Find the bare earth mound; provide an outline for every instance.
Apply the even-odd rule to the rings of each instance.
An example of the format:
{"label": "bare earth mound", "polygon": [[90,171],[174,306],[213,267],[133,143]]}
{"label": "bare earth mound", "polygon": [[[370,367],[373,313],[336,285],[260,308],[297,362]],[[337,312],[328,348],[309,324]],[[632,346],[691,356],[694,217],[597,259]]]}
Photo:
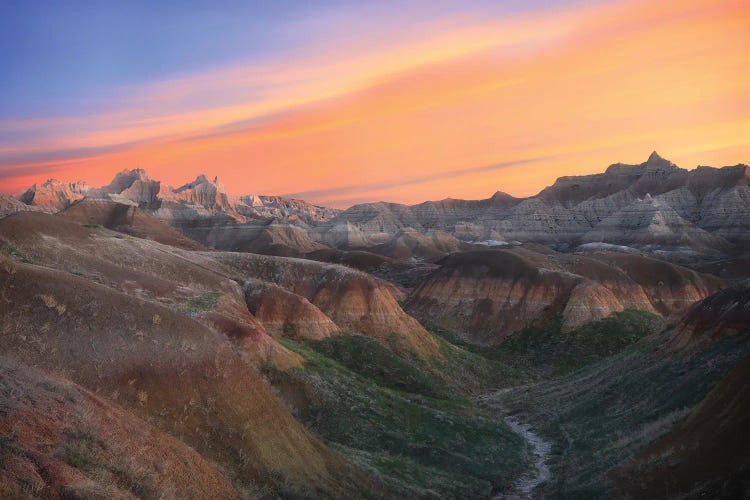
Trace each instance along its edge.
{"label": "bare earth mound", "polygon": [[598,253],[592,254],[561,254],[531,245],[504,250],[486,250],[452,254],[438,263],[442,266],[411,292],[405,303],[406,310],[427,323],[453,332],[468,341],[483,344],[494,344],[502,341],[508,334],[532,325],[540,326],[557,318],[561,319],[563,332],[627,309],[639,309],[666,316],[678,314],[694,302],[717,290],[723,281],[663,261],[635,255]]}
{"label": "bare earth mound", "polygon": [[0,357],[0,416],[1,452],[0,459],[0,495],[4,498],[43,497],[122,498],[147,497],[160,498],[240,498],[238,494],[224,476],[187,445],[89,391],[68,381],[51,377],[4,357]]}

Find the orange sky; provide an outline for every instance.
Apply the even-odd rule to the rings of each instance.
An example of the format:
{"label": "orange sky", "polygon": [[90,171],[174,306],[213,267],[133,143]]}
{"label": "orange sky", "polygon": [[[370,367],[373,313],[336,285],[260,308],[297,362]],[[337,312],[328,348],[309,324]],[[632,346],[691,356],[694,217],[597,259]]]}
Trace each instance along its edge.
{"label": "orange sky", "polygon": [[[343,207],[357,202],[381,200],[411,202],[448,197],[481,198],[500,190],[519,196],[532,195],[561,175],[595,173],[615,162],[641,163],[653,149],[683,167],[750,163],[750,1],[665,1],[657,2],[623,1],[488,20],[467,18],[445,30],[438,22],[387,42],[351,44],[332,52],[306,54],[295,61],[223,68],[139,88],[122,108],[91,116],[0,122],[0,132],[17,128],[53,130],[37,139],[0,147],[0,164],[10,173],[0,180],[2,191],[12,192],[50,177],[66,180],[84,179],[95,185],[106,184],[120,169],[140,167],[167,184],[180,185],[201,173],[216,176],[235,193],[292,194],[322,204]],[[201,105],[201,96],[225,92],[227,102],[215,107]],[[248,96],[245,89],[263,84],[263,95]]]}

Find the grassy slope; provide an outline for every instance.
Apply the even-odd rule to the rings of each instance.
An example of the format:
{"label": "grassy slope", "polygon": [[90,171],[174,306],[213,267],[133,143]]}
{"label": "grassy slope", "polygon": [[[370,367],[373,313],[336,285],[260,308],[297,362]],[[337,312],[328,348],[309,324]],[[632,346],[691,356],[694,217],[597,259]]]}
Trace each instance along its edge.
{"label": "grassy slope", "polygon": [[662,346],[668,335],[663,333],[648,337],[619,353],[571,374],[532,385],[514,389],[496,397],[499,404],[534,425],[554,445],[550,461],[553,479],[541,487],[540,493],[550,498],[585,498],[608,497],[611,486],[606,474],[630,458],[638,451],[662,435],[686,415],[750,348],[750,339],[730,339],[715,344],[706,350],[680,354],[664,353]]}
{"label": "grassy slope", "polygon": [[542,327],[528,327],[514,334],[499,346],[485,347],[468,345],[453,337],[448,332],[439,332],[446,340],[460,345],[464,348],[487,359],[496,361],[502,366],[509,367],[519,376],[529,380],[545,379],[566,374],[614,355],[643,338],[659,331],[663,328],[663,321],[657,316],[648,312],[639,310],[625,310],[602,320],[590,323],[568,333],[561,333],[561,321],[554,321]]}
{"label": "grassy slope", "polygon": [[[378,477],[393,494],[446,498],[487,498],[493,491],[505,487],[526,468],[526,444],[491,413],[480,409],[431,371],[396,356],[372,339],[361,337],[340,337],[303,344],[284,341],[285,346],[306,358],[306,367],[285,372],[270,373],[269,377],[302,421],[332,446]],[[499,366],[446,343],[442,346],[448,354],[443,362],[459,369],[459,383],[470,378],[469,363],[488,369]],[[480,380],[472,380],[473,388],[481,385]]]}
{"label": "grassy slope", "polygon": [[[563,335],[556,325],[543,329],[527,329],[513,337],[505,345],[489,348],[461,345],[446,335],[438,338],[442,357],[427,367],[395,355],[373,339],[359,336],[336,337],[301,344],[283,340],[284,345],[306,358],[305,368],[270,374],[271,380],[304,423],[331,445],[383,480],[392,491],[404,495],[452,497],[485,497],[492,491],[502,491],[525,469],[528,459],[526,446],[493,414],[480,409],[467,398],[496,389],[520,385],[537,379],[568,380],[554,377],[587,366],[596,367],[654,332],[661,324],[654,315],[638,311],[627,311]],[[538,413],[543,409],[529,406],[529,413]],[[539,418],[534,422],[541,427],[544,419]]]}

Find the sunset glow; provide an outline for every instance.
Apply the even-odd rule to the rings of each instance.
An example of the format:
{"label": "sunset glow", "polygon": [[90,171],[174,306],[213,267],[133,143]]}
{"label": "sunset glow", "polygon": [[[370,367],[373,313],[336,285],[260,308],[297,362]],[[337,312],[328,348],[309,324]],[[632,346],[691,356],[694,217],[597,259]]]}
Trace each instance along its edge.
{"label": "sunset glow", "polygon": [[[48,178],[104,185],[121,169],[139,167],[166,184],[179,185],[202,173],[218,177],[236,194],[285,194],[340,208],[364,201],[414,202],[447,197],[484,198],[499,190],[518,196],[532,195],[559,176],[598,172],[612,162],[641,163],[653,149],[683,167],[750,162],[750,9],[748,1],[621,1],[556,3],[522,9],[453,5],[438,14],[415,7],[407,22],[390,22],[398,16],[396,4],[385,3],[380,7],[327,6],[316,21],[296,26],[309,41],[238,54],[237,61],[219,64],[202,58],[190,70],[91,91],[66,91],[65,104],[48,112],[23,105],[42,98],[31,92],[5,92],[0,99],[0,189],[9,194]],[[34,85],[40,95],[54,92],[55,74],[15,74],[20,89],[24,79],[50,79]]]}

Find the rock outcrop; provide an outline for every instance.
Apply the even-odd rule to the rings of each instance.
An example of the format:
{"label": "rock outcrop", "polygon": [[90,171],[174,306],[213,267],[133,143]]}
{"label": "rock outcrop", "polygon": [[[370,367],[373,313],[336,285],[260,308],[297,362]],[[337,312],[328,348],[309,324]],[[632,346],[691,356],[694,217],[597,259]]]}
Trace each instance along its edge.
{"label": "rock outcrop", "polygon": [[50,211],[45,207],[28,205],[17,199],[0,194],[0,219],[8,215],[24,211]]}
{"label": "rock outcrop", "polygon": [[601,242],[619,245],[634,245],[640,249],[657,255],[661,251],[671,252],[676,257],[687,248],[700,255],[726,252],[729,244],[742,245],[747,243],[750,223],[750,189],[748,185],[749,167],[741,165],[720,168],[702,167],[689,171],[678,167],[654,152],[645,163],[637,165],[613,164],[600,174],[562,177],[535,196],[521,200],[499,192],[487,200],[446,200],[409,206],[391,203],[371,203],[352,206],[316,230],[322,233],[356,235],[356,239],[327,237],[324,242],[340,248],[357,246],[361,248],[381,243],[401,231],[410,229],[425,233],[434,230],[445,231],[465,241],[538,242],[563,250],[571,250],[582,243]]}
{"label": "rock outcrop", "polygon": [[503,341],[506,336],[527,326],[542,326],[553,321],[561,320],[563,333],[625,309],[639,309],[666,316],[678,314],[694,302],[716,291],[721,284],[721,280],[655,259],[635,255],[603,253],[579,254],[561,254],[534,246],[508,249],[475,251],[453,254],[438,262],[441,266],[410,293],[405,303],[405,310],[427,324],[452,331],[467,341],[482,344],[495,344]]}
{"label": "rock outcrop", "polygon": [[432,231],[426,234],[413,230],[408,229],[400,231],[385,243],[371,247],[369,251],[400,260],[406,260],[415,259],[428,261],[438,259],[450,253],[469,250],[473,246],[459,240],[447,232],[441,231]]}
{"label": "rock outcrop", "polygon": [[24,204],[47,208],[54,212],[66,208],[74,202],[83,198],[86,192],[90,189],[84,182],[80,181],[72,183],[66,183],[58,181],[54,179],[50,179],[40,185],[35,184],[18,197]]}
{"label": "rock outcrop", "polygon": [[375,338],[398,354],[416,357],[427,360],[439,355],[437,342],[418,322],[403,311],[395,299],[400,293],[394,286],[353,269],[342,266],[305,260],[240,253],[213,252],[202,254],[228,267],[237,280],[257,279],[275,284],[306,299],[332,320],[344,333],[361,334]]}
{"label": "rock outcrop", "polygon": [[200,250],[205,248],[195,241],[183,235],[168,225],[152,217],[136,206],[112,201],[106,199],[84,198],[58,213],[59,216],[72,221],[91,226],[100,226],[140,238],[149,239],[171,246],[192,250]]}
{"label": "rock outcrop", "polygon": [[636,201],[617,212],[605,218],[580,238],[582,243],[600,242],[646,249],[652,247],[657,250],[668,249],[672,251],[695,252],[702,255],[708,255],[726,250],[730,247],[729,243],[723,238],[702,229],[691,223],[679,215],[676,210],[666,203],[647,195],[644,199]]}
{"label": "rock outcrop", "polygon": [[245,284],[245,296],[249,310],[263,325],[268,332],[275,336],[282,336],[297,339],[312,339],[317,340],[342,333],[341,329],[319,309],[305,298],[277,285],[262,281],[250,279]]}
{"label": "rock outcrop", "polygon": [[278,196],[265,196],[248,195],[240,197],[240,201],[245,204],[238,206],[238,210],[244,215],[255,218],[262,218],[291,223],[312,226],[328,221],[336,216],[340,210],[314,205],[302,200],[285,198]]}
{"label": "rock outcrop", "polygon": [[135,169],[131,170],[125,170],[117,174],[110,184],[96,191],[93,190],[89,192],[89,196],[96,196],[117,195],[123,199],[129,200],[143,208],[156,208],[158,205],[158,196],[161,189],[160,182],[151,180],[143,169]]}

